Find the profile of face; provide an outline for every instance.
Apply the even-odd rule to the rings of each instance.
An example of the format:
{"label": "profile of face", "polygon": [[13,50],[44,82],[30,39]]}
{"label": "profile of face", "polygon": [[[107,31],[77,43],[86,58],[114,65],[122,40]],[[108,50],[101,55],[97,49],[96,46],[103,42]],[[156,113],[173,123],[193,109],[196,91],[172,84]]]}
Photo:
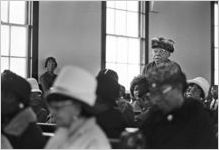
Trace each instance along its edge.
{"label": "profile of face", "polygon": [[180,107],[182,105],[183,101],[184,100],[179,97],[180,93],[180,89],[171,85],[164,84],[157,88],[148,90],[151,91],[147,94],[149,98],[152,105],[155,106],[160,110],[165,113],[167,113],[171,111],[176,108]]}
{"label": "profile of face", "polygon": [[81,105],[78,103],[71,100],[66,100],[62,101],[54,101],[50,103],[50,107],[51,111],[54,115],[56,118],[56,122],[57,126],[62,127],[68,127],[79,117],[81,110]]}
{"label": "profile of face", "polygon": [[202,96],[201,97],[202,92],[202,88],[201,90],[200,87],[198,85],[194,84],[190,84],[186,89],[184,94],[186,98],[193,98],[199,100],[203,99],[201,98]]}
{"label": "profile of face", "polygon": [[49,61],[48,59],[47,66],[47,70],[51,72],[53,72],[55,70],[56,66],[55,62],[51,59]]}
{"label": "profile of face", "polygon": [[156,63],[160,63],[165,61],[169,58],[170,54],[171,53],[161,48],[153,48],[152,51],[152,57],[155,62]]}

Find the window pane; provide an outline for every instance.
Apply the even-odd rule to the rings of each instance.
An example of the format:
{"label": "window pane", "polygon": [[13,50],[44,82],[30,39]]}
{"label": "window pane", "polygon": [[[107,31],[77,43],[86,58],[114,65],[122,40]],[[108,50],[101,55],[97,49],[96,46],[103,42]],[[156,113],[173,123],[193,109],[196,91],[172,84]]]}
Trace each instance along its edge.
{"label": "window pane", "polygon": [[12,27],[11,30],[11,55],[14,56],[21,56],[25,57],[27,52],[26,53],[27,45],[27,39],[26,37],[27,31],[25,27]]}
{"label": "window pane", "polygon": [[126,88],[128,86],[127,79],[128,75],[127,74],[127,64],[117,64],[117,70],[114,70],[118,73],[119,79],[119,83],[125,86]]}
{"label": "window pane", "polygon": [[10,1],[10,14],[9,12],[10,16],[9,19],[10,23],[12,23],[25,24],[25,11],[26,13],[25,1]]}
{"label": "window pane", "polygon": [[5,69],[9,69],[9,58],[7,57],[1,57],[1,74]]}
{"label": "window pane", "polygon": [[121,35],[125,35],[126,33],[126,12],[124,11],[120,11],[116,10],[115,12],[116,14],[115,27],[115,31],[116,33],[115,34]]}
{"label": "window pane", "polygon": [[140,66],[138,65],[128,65],[128,69],[127,74],[128,75],[127,80],[128,84],[127,85],[127,90],[131,89],[130,88],[130,84],[131,82],[134,78],[134,77],[140,74]]}
{"label": "window pane", "polygon": [[214,32],[215,36],[215,47],[218,47],[218,26],[215,26],[215,34]]}
{"label": "window pane", "polygon": [[214,7],[214,15],[215,25],[218,25],[218,4],[215,4]]}
{"label": "window pane", "polygon": [[9,26],[2,25],[1,28],[1,55],[7,55],[8,57],[9,53]]}
{"label": "window pane", "polygon": [[127,35],[131,36],[138,37],[138,13],[128,12],[127,13]]}
{"label": "window pane", "polygon": [[138,1],[127,1],[127,10],[136,11],[137,13],[138,9]]}
{"label": "window pane", "polygon": [[1,1],[1,20],[5,22],[8,22],[8,2],[6,1]]}
{"label": "window pane", "polygon": [[106,63],[106,69],[111,69],[115,71],[117,70],[117,64],[113,63]]}
{"label": "window pane", "polygon": [[19,75],[25,78],[26,78],[26,59],[24,58],[11,58],[10,61],[10,70],[13,71]]}
{"label": "window pane", "polygon": [[117,37],[117,54],[118,54],[117,58],[117,62],[122,63],[127,63],[128,61],[128,52],[127,47],[128,43],[128,39],[119,37],[118,39]]}
{"label": "window pane", "polygon": [[115,1],[116,5],[115,5],[117,9],[121,9],[126,10],[126,1]]}
{"label": "window pane", "polygon": [[115,30],[115,10],[113,9],[107,9],[107,13],[106,16],[107,20],[106,27],[106,32],[112,34],[114,34]]}
{"label": "window pane", "polygon": [[114,62],[115,64],[117,56],[116,47],[116,39],[118,38],[111,36],[107,36],[106,39],[106,62]]}
{"label": "window pane", "polygon": [[106,4],[107,2],[107,6],[105,7],[115,8],[115,1],[107,1]]}
{"label": "window pane", "polygon": [[139,64],[140,62],[140,41],[137,39],[129,39],[128,44],[128,62],[130,63]]}

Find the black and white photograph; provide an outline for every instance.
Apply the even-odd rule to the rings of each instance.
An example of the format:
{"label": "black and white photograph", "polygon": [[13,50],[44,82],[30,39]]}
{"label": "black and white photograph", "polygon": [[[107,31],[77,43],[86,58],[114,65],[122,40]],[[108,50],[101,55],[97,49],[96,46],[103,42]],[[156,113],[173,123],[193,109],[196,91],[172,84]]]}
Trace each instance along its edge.
{"label": "black and white photograph", "polygon": [[19,0],[0,0],[1,20],[0,30],[1,36],[1,60],[0,64],[1,70],[1,149],[218,149],[218,72],[219,68],[218,57],[218,1],[166,1],[152,0],[148,1],[128,0],[110,0],[106,1],[94,0],[83,1],[77,0],[58,1],[46,0],[37,1]]}

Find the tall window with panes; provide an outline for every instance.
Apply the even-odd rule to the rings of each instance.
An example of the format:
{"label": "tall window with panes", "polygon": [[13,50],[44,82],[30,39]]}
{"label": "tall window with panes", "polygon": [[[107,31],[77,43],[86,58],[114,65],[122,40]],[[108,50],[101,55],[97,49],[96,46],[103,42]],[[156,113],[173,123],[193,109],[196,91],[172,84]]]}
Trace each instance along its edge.
{"label": "tall window with panes", "polygon": [[2,72],[6,69],[8,69],[22,76],[23,77],[27,77],[30,69],[30,65],[29,64],[31,57],[31,40],[30,36],[32,28],[31,22],[32,8],[32,2],[26,1],[1,1],[1,72]]}
{"label": "tall window with panes", "polygon": [[107,1],[106,4],[106,53],[105,68],[114,70],[118,73],[119,79],[119,83],[125,86],[128,91],[130,87],[130,83],[134,77],[140,74],[140,70],[144,63],[145,43],[145,16],[146,2],[140,1]]}
{"label": "tall window with panes", "polygon": [[215,2],[214,5],[214,84],[217,85],[218,85],[218,56],[219,58],[218,51],[218,2]]}

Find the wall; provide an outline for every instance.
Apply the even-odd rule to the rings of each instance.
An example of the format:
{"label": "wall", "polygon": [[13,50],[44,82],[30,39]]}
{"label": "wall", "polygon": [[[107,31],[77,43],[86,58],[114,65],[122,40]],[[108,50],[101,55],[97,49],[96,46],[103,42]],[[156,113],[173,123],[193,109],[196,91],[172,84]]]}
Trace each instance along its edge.
{"label": "wall", "polygon": [[54,56],[57,60],[58,64],[57,73],[65,65],[73,64],[74,65],[80,66],[88,70],[95,76],[100,69],[101,55],[101,2],[77,1],[67,1],[63,2],[55,1],[40,1],[39,4],[39,63],[38,67],[39,71],[39,74],[41,74],[45,71],[43,68],[44,62],[46,57],[50,56]]}
{"label": "wall", "polygon": [[[193,78],[197,76],[202,76],[208,79],[210,83],[211,66],[210,39],[210,2],[203,1],[199,1],[195,2],[189,1],[178,2],[174,1],[165,2],[159,1],[160,2],[155,1],[154,6],[154,11],[158,11],[158,13],[150,13],[149,20],[150,20],[149,29],[149,38],[161,35],[162,36],[174,39],[175,43],[175,51],[170,58],[171,59],[179,63],[186,74],[188,79]],[[151,52],[149,55],[149,61],[151,61]]]}

